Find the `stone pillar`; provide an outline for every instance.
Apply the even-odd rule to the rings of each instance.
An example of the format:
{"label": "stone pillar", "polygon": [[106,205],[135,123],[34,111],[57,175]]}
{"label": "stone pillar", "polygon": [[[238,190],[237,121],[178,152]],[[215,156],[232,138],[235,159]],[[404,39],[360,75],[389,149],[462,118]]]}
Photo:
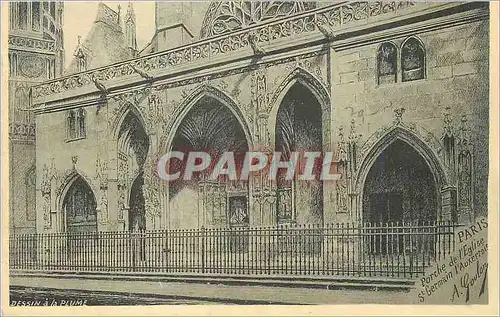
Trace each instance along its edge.
{"label": "stone pillar", "polygon": [[252,186],[251,190],[250,221],[250,226],[254,226],[275,225],[277,220],[277,193],[275,185],[275,182],[269,181],[267,173],[261,173],[258,175],[253,175],[251,180]]}
{"label": "stone pillar", "polygon": [[339,67],[340,63],[338,54],[331,44],[328,54],[328,80],[330,87],[330,103],[329,122],[324,124],[324,129],[329,129],[323,134],[330,136],[324,143],[324,151],[333,151],[333,167],[330,173],[337,173],[341,176],[339,180],[323,181],[324,195],[324,223],[330,223],[354,221],[358,212],[358,194],[355,186],[356,182],[355,178],[357,165],[357,158],[355,149],[357,142],[355,123],[351,118],[346,116],[342,111],[335,99],[338,95],[337,88],[340,83],[340,72]]}
{"label": "stone pillar", "polygon": [[437,218],[442,221],[461,221],[457,217],[457,192],[455,187],[448,186],[442,189],[441,192],[442,201],[441,202],[441,215]]}
{"label": "stone pillar", "polygon": [[[274,152],[275,126],[271,126],[268,122],[273,122],[270,118],[268,99],[267,74],[265,69],[252,72],[251,91],[251,98],[252,107],[255,111],[254,140],[254,146],[248,150],[270,154]],[[267,171],[264,170],[259,173],[254,173],[250,175],[249,184],[249,190],[250,196],[249,200],[250,226],[276,225],[277,221],[277,201],[276,182],[269,180]]]}

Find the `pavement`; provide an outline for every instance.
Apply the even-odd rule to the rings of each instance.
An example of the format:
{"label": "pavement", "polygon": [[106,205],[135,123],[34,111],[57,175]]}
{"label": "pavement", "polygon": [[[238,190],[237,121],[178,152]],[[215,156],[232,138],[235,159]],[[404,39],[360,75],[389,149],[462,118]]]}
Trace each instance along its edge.
{"label": "pavement", "polygon": [[110,301],[106,300],[106,296],[115,296],[128,297],[131,303],[140,303],[141,298],[157,299],[152,304],[190,303],[197,304],[232,304],[261,305],[268,304],[289,305],[298,304],[309,305],[332,304],[411,304],[411,296],[406,290],[338,289],[264,286],[260,285],[235,285],[213,284],[209,282],[201,283],[190,283],[169,281],[110,279],[96,279],[87,276],[83,278],[20,276],[14,276],[10,275],[11,294],[28,296],[34,292],[42,292],[53,294],[63,289],[66,294],[74,293],[80,296],[87,296],[91,299],[100,299],[94,301],[95,305],[110,305]]}

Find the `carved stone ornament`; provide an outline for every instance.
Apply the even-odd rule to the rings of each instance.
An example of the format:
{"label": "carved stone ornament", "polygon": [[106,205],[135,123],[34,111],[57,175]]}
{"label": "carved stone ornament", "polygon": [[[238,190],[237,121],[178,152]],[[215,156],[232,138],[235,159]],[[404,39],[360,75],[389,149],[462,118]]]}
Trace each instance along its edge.
{"label": "carved stone ornament", "polygon": [[42,170],[42,178],[40,188],[42,196],[44,197],[51,194],[51,178],[49,174],[49,170],[47,165],[45,163]]}
{"label": "carved stone ornament", "polygon": [[403,120],[403,115],[405,111],[405,108],[398,108],[394,109],[394,115],[395,119],[394,120],[394,124],[397,125],[401,124]]}
{"label": "carved stone ornament", "polygon": [[96,162],[96,174],[95,178],[99,187],[101,190],[106,191],[108,187],[108,174],[107,163],[105,160],[101,160],[100,157],[97,157]]}
{"label": "carved stone ornament", "polygon": [[146,126],[144,127],[148,133],[153,130],[154,123],[158,121],[161,116],[159,109],[161,110],[161,100],[159,96],[146,99],[150,94],[152,89],[149,87],[145,87],[129,91],[111,97],[111,99],[118,103],[118,106],[113,107],[112,111],[108,112],[108,131],[115,131],[123,113],[124,113],[131,107],[135,107],[139,112],[144,121]]}
{"label": "carved stone ornament", "polygon": [[106,224],[108,221],[108,202],[105,196],[103,195],[101,198],[101,200],[98,207],[98,220],[100,224]]}
{"label": "carved stone ornament", "polygon": [[28,55],[21,58],[19,66],[19,70],[22,76],[32,78],[36,78],[40,77],[44,75],[45,69],[45,62],[47,61],[40,57]]}
{"label": "carved stone ornament", "polygon": [[50,197],[46,196],[45,196],[43,200],[43,219],[44,229],[50,229],[52,226],[52,217],[50,209]]}
{"label": "carved stone ornament", "polygon": [[[225,33],[219,36],[162,52],[139,57],[133,60],[114,64],[105,67],[67,76],[45,83],[34,86],[33,91],[34,98],[55,94],[92,84],[95,79],[104,81],[130,75],[137,74],[132,65],[142,69],[147,72],[157,69],[164,69],[195,61],[213,58],[242,49],[247,49],[251,45],[247,38],[252,31],[256,36],[254,44],[270,43],[279,39],[285,40],[291,37],[305,33],[320,32],[317,26],[318,22],[332,26],[345,25],[371,17],[395,12],[415,4],[411,2],[381,2],[361,2],[335,3],[313,11],[299,15],[288,15],[289,12],[299,12],[292,7],[303,5],[303,2],[282,1],[280,5],[278,1],[272,1],[268,4],[259,2],[261,6],[270,6],[259,14],[259,10],[251,10],[252,21],[257,17],[265,18],[267,10],[284,17],[276,23],[264,23],[249,27],[240,31],[233,31],[239,28],[240,23],[234,20],[234,14],[206,14],[215,17],[215,22],[205,22],[205,25],[217,26],[217,34]],[[218,10],[218,6],[229,6],[234,9],[233,2],[215,2],[211,5]],[[253,3],[242,1],[239,5],[250,6],[258,5]],[[211,35],[215,28],[202,28]],[[230,71],[233,72],[247,72],[249,68]],[[195,82],[202,82],[211,78],[197,78]],[[226,34],[226,26],[232,31]],[[176,83],[172,85],[186,85],[187,83],[181,84]],[[194,83],[191,79],[187,79],[190,83]],[[274,6],[278,6],[275,12]]]}

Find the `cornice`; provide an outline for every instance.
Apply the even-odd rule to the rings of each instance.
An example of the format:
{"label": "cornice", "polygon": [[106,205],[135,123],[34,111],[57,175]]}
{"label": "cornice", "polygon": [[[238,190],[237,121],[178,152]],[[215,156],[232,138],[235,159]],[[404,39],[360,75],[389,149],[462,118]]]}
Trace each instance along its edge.
{"label": "cornice", "polygon": [[[249,47],[246,38],[251,30],[245,30],[199,42],[183,47],[142,57],[132,60],[46,82],[33,88],[33,95],[36,105],[45,104],[53,108],[55,104],[78,97],[94,95],[94,99],[98,100],[100,93],[93,84],[94,79],[102,81],[110,93],[115,91],[149,83],[155,86],[164,84],[164,81],[177,81],[193,79],[201,74],[208,76],[217,76],[225,71],[230,72],[242,67],[257,68],[263,63],[272,62],[297,54],[306,47],[313,47],[317,50],[327,44],[335,50],[341,50],[377,42],[385,39],[428,31],[488,18],[488,6],[481,3],[456,3],[434,4],[427,9],[413,10],[404,14],[386,18],[378,17],[372,22],[359,25],[354,23],[341,25],[337,28],[333,39],[328,39],[316,29],[316,24],[310,24],[313,30],[300,32],[291,37],[267,39],[262,43],[267,55],[257,58]],[[340,6],[330,6],[310,13],[299,15],[258,27],[272,29],[274,25],[295,21],[305,22],[304,17],[316,16],[320,13],[331,12]],[[213,41],[229,40],[225,45],[234,44],[237,48],[233,53],[213,54]],[[145,69],[154,78],[147,80],[136,74],[135,68]],[[197,58],[193,58],[194,48],[199,49]],[[183,63],[184,54],[191,56]],[[203,52],[202,47],[206,47],[207,51]],[[220,49],[225,46],[216,46]]]}
{"label": "cornice", "polygon": [[12,35],[8,35],[8,41],[9,51],[11,49],[24,51],[41,53],[54,55],[56,53],[57,49],[55,41],[51,40],[37,39],[20,36]]}

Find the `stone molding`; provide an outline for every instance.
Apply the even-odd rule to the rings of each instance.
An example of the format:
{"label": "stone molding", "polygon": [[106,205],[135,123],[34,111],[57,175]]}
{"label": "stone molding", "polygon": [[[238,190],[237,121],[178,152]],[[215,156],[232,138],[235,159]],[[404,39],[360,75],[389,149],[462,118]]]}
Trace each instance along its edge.
{"label": "stone molding", "polygon": [[[100,68],[64,77],[38,85],[33,88],[33,98],[41,98],[92,85],[94,80],[106,81],[136,74],[135,69],[142,69],[148,72],[154,71],[156,73],[164,69],[171,69],[183,65],[187,69],[197,68],[201,61],[204,67],[208,67],[206,61],[211,60],[219,62],[223,59],[234,58],[228,53],[250,48],[249,38],[250,34],[255,34],[257,43],[264,45],[274,45],[274,41],[283,40],[283,45],[289,48],[294,44],[303,44],[291,40],[306,37],[305,41],[309,43],[313,40],[326,41],[317,25],[326,25],[345,33],[339,40],[343,40],[358,35],[353,33],[357,28],[357,33],[364,34],[363,29],[359,27],[349,29],[350,25],[357,26],[360,22],[377,21],[378,16],[391,13],[407,10],[407,15],[402,14],[397,18],[404,19],[413,16],[427,14],[432,18],[432,14],[440,10],[456,8],[463,4],[450,3],[442,4],[432,4],[432,8],[427,7],[417,12],[421,5],[408,2],[350,2],[341,4],[335,4],[301,14],[277,20],[220,36],[200,41],[181,47],[145,56]],[[473,13],[481,18],[488,14],[484,13]],[[469,4],[470,11],[478,6]],[[432,23],[432,27],[439,27],[438,23]],[[451,23],[443,18],[441,23]],[[456,22],[457,18],[448,18]],[[255,58],[252,53],[248,58]],[[466,20],[471,17],[461,17]]]}

